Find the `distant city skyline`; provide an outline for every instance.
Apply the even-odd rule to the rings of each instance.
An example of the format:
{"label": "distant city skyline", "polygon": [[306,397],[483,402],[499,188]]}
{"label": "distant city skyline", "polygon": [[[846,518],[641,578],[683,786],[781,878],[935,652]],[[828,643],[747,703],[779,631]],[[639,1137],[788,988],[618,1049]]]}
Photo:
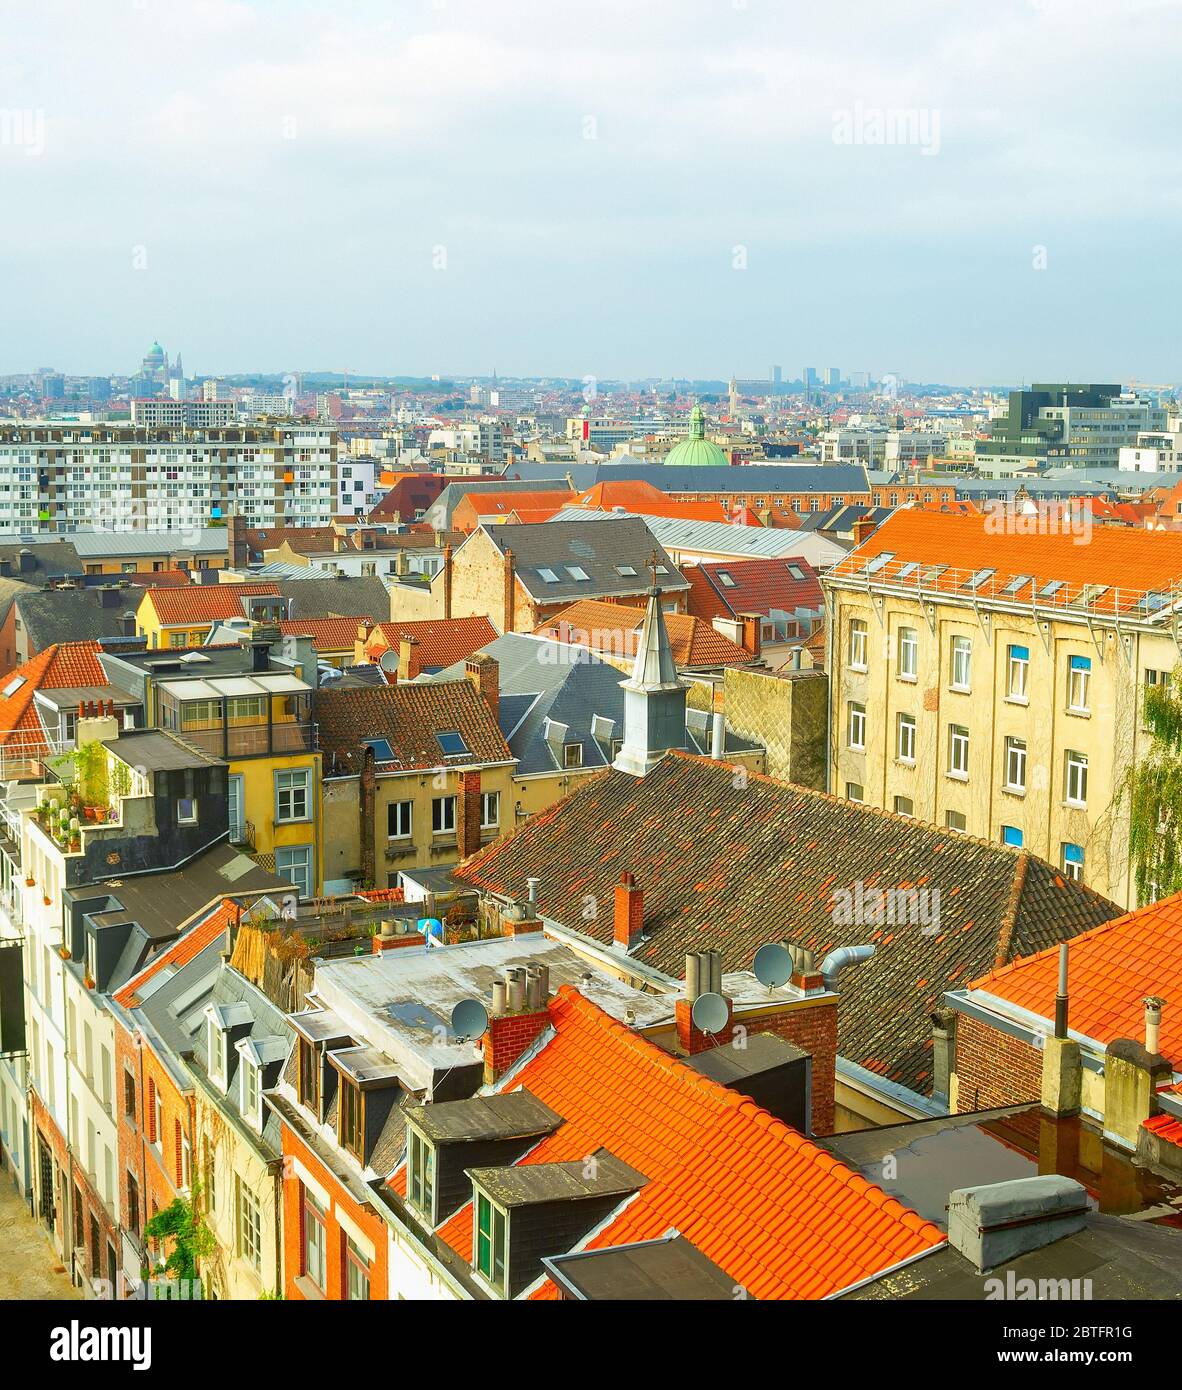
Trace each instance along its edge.
{"label": "distant city skyline", "polygon": [[622,378],[763,378],[777,361],[790,381],[805,361],[965,386],[1050,379],[1170,381],[1176,356],[1171,269],[1180,230],[1177,67],[1182,41],[1177,0],[1004,0],[986,8],[907,0],[884,10],[868,0],[804,9],[755,0],[602,1],[426,0],[397,10],[370,0],[340,11],[309,0],[202,0],[105,6],[50,0],[7,17],[0,155],[12,220],[0,254],[7,289],[2,374],[49,364],[68,375],[131,371],[155,337],[202,374],[348,369],[360,375],[487,375]]}

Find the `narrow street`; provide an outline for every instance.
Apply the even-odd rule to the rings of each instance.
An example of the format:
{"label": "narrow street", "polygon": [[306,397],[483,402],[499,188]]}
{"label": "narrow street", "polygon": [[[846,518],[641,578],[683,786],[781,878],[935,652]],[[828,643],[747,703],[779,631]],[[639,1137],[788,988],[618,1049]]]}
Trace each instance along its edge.
{"label": "narrow street", "polygon": [[12,1186],[6,1170],[0,1177],[0,1300],[46,1300],[81,1299],[81,1292],[73,1286],[65,1273],[53,1272],[59,1263],[56,1253]]}

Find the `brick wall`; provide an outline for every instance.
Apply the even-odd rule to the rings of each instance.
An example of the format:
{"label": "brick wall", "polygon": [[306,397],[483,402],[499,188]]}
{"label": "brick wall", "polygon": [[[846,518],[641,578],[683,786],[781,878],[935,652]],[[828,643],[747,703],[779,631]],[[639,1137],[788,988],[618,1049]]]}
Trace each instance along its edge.
{"label": "brick wall", "polygon": [[957,1112],[962,1113],[1039,1100],[1041,1095],[1042,1053],[1027,1043],[974,1018],[959,1014],[956,1027]]}
{"label": "brick wall", "polygon": [[548,1008],[533,1012],[526,1012],[491,1018],[483,1040],[486,1082],[492,1082],[510,1068],[550,1022]]}

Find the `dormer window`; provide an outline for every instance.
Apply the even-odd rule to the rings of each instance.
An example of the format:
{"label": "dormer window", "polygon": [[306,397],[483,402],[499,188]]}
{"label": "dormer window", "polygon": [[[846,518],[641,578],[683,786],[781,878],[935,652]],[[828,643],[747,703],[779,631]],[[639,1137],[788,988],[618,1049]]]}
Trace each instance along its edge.
{"label": "dormer window", "polygon": [[364,1148],[364,1129],[362,1096],[358,1087],[342,1078],[340,1085],[339,1110],[339,1141],[346,1150],[359,1160],[363,1160]]}
{"label": "dormer window", "polygon": [[298,1041],[298,1096],[300,1104],[315,1114],[319,1114],[320,1088],[320,1071],[319,1058],[316,1047],[306,1039],[301,1037]]}
{"label": "dormer window", "polygon": [[568,769],[582,768],[583,764],[583,747],[580,743],[563,744],[563,768]]}
{"label": "dormer window", "polygon": [[182,797],[177,799],[177,824],[188,825],[196,824],[198,820],[198,806],[196,798]]}
{"label": "dormer window", "polygon": [[506,1288],[507,1262],[507,1236],[508,1224],[505,1212],[498,1207],[482,1192],[477,1192],[475,1206],[475,1239],[474,1262],[477,1271],[500,1292],[504,1293]]}
{"label": "dormer window", "polygon": [[260,1068],[244,1056],[240,1070],[240,1111],[244,1119],[256,1129],[261,1129],[261,1101]]}
{"label": "dormer window", "polygon": [[408,1125],[407,1172],[407,1194],[412,1205],[433,1224],[434,1220],[434,1187],[435,1155],[433,1146],[412,1126]]}
{"label": "dormer window", "polygon": [[207,1022],[207,1039],[209,1075],[213,1081],[224,1089],[227,1085],[228,1069],[227,1039],[225,1034],[212,1017]]}

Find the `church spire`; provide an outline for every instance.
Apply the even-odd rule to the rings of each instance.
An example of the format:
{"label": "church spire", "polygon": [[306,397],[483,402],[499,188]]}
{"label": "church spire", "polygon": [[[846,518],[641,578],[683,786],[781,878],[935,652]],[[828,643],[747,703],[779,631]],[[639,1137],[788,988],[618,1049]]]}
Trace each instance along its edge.
{"label": "church spire", "polygon": [[[686,707],[687,687],[678,677],[660,599],[660,589],[655,583],[650,591],[631,676],[620,683],[625,695],[623,743],[612,766],[635,776],[644,776],[670,748],[686,748]],[[656,560],[654,555],[654,582]]]}

